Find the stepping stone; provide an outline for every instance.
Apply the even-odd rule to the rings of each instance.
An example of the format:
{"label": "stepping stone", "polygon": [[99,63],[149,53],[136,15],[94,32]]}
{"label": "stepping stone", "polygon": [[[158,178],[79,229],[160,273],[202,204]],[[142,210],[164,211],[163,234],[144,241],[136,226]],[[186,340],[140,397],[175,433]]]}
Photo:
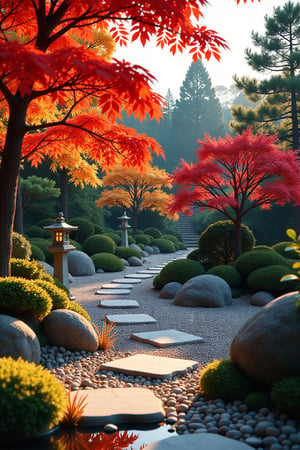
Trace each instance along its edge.
{"label": "stepping stone", "polygon": [[138,275],[143,274],[159,274],[160,272],[160,270],[159,269],[155,270],[151,270],[149,269],[147,270],[142,270],[137,272]]}
{"label": "stepping stone", "polygon": [[155,267],[151,267],[147,270],[151,270],[150,271],[152,270],[155,271],[159,270],[160,272],[161,270],[164,266],[157,266]]}
{"label": "stepping stone", "polygon": [[112,283],[116,283],[129,284],[136,284],[141,283],[142,280],[138,278],[132,278],[128,279],[124,278],[118,278],[120,279],[116,279],[112,280]]}
{"label": "stepping stone", "polygon": [[164,357],[146,354],[137,354],[135,355],[101,364],[100,370],[104,370],[118,372],[136,376],[140,376],[154,378],[162,378],[171,379],[172,376],[176,374],[184,374],[189,371],[198,367],[198,361]]}
{"label": "stepping stone", "polygon": [[148,274],[149,273],[145,274],[128,274],[124,276],[127,278],[137,278],[137,277],[142,280],[143,279],[145,279],[153,277],[153,274]]}
{"label": "stepping stone", "polygon": [[157,347],[166,347],[174,345],[179,345],[191,343],[195,343],[204,342],[203,338],[172,329],[165,330],[155,331],[139,333],[133,333],[130,338],[142,342],[148,343]]}
{"label": "stepping stone", "polygon": [[240,441],[215,434],[205,432],[203,433],[187,434],[183,435],[175,436],[158,441],[153,442],[146,446],[143,450],[183,450],[181,449],[206,450],[253,450],[253,447],[245,443]]}
{"label": "stepping stone", "polygon": [[147,314],[116,314],[112,315],[106,315],[106,318],[108,322],[113,322],[117,324],[118,325],[137,324],[156,323],[156,321],[154,318]]}
{"label": "stepping stone", "polygon": [[120,283],[106,283],[101,286],[101,289],[132,289],[133,287],[133,285],[132,284]]}
{"label": "stepping stone", "polygon": [[133,300],[127,300],[119,299],[121,300],[115,299],[117,300],[101,300],[98,305],[99,307],[110,308],[132,308],[139,307],[139,303],[137,301]]}
{"label": "stepping stone", "polygon": [[161,422],[165,416],[161,401],[148,389],[134,388],[111,388],[74,391],[70,392],[71,397],[71,401],[78,391],[78,397],[87,396],[85,401],[87,404],[79,421],[79,425],[86,426],[102,426],[108,423],[119,424],[126,423],[124,424],[132,423],[136,424],[155,423]]}
{"label": "stepping stone", "polygon": [[125,295],[130,293],[130,290],[128,289],[99,289],[101,290],[97,290],[95,294],[98,295]]}

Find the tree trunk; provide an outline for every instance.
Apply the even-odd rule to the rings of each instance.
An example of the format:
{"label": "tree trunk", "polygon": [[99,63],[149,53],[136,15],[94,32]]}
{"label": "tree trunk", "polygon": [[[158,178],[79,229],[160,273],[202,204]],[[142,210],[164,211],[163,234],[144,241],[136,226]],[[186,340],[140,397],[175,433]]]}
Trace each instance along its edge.
{"label": "tree trunk", "polygon": [[17,192],[16,207],[16,209],[14,223],[14,230],[20,234],[24,234],[23,217],[22,197],[22,192],[20,182],[20,173],[19,175]]}
{"label": "tree trunk", "polygon": [[65,219],[68,220],[68,175],[66,169],[61,169],[60,172],[60,187],[61,191],[60,204],[61,212],[63,212],[64,216]]}
{"label": "tree trunk", "polygon": [[242,243],[241,224],[241,218],[237,218],[234,223],[235,229],[235,234],[234,238],[235,238],[234,242],[235,246],[235,258],[239,257],[241,255],[242,251]]}
{"label": "tree trunk", "polygon": [[0,261],[0,276],[10,276],[10,260],[12,248],[12,235],[15,212],[21,153],[23,139],[25,132],[25,120],[28,103],[24,98],[11,105],[5,143],[2,155],[0,171]]}

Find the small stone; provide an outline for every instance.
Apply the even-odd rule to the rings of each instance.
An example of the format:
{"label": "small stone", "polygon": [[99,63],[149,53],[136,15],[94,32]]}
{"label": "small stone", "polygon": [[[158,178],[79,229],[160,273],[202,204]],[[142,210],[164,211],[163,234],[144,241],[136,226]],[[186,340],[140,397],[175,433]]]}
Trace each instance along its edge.
{"label": "small stone", "polygon": [[262,440],[256,437],[250,437],[245,440],[245,441],[247,444],[256,448],[262,445]]}
{"label": "small stone", "polygon": [[106,432],[112,433],[118,431],[118,426],[114,424],[106,424],[103,429],[104,429],[105,433]]}

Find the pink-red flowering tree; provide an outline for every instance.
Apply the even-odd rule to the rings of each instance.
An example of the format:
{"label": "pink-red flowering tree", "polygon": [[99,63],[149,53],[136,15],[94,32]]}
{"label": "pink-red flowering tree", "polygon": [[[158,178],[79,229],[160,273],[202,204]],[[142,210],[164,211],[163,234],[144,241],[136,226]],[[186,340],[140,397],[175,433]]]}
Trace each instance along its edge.
{"label": "pink-red flowering tree", "polygon": [[300,204],[300,177],[299,158],[297,152],[280,150],[276,144],[276,137],[262,134],[256,135],[249,129],[234,137],[228,135],[224,138],[213,139],[208,136],[200,142],[201,146],[196,152],[197,158],[197,163],[189,164],[182,160],[180,167],[175,170],[172,176],[173,182],[177,189],[170,207],[171,212],[183,212],[187,214],[192,213],[192,207],[199,207],[199,210],[206,209],[215,210],[220,212],[235,224],[235,252],[237,257],[241,252],[241,225],[243,217],[253,208],[270,209],[275,204],[283,205],[293,200],[296,206]]}

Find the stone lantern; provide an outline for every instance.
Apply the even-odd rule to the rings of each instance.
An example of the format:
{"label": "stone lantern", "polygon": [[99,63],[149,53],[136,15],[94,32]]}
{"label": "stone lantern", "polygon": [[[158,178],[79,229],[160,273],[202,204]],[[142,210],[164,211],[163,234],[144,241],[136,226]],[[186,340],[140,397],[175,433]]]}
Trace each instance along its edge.
{"label": "stone lantern", "polygon": [[69,232],[79,228],[76,226],[72,226],[66,223],[62,212],[60,212],[57,218],[55,223],[49,226],[44,226],[43,229],[48,230],[52,232],[52,243],[47,249],[54,254],[54,277],[58,279],[63,285],[69,289],[68,270],[68,266],[67,253],[77,248],[70,244],[69,237]]}
{"label": "stone lantern", "polygon": [[127,216],[126,211],[122,214],[124,215],[118,218],[118,219],[122,221],[120,227],[122,231],[122,246],[128,247],[128,228],[132,228],[131,227],[128,223],[128,220],[131,218]]}

